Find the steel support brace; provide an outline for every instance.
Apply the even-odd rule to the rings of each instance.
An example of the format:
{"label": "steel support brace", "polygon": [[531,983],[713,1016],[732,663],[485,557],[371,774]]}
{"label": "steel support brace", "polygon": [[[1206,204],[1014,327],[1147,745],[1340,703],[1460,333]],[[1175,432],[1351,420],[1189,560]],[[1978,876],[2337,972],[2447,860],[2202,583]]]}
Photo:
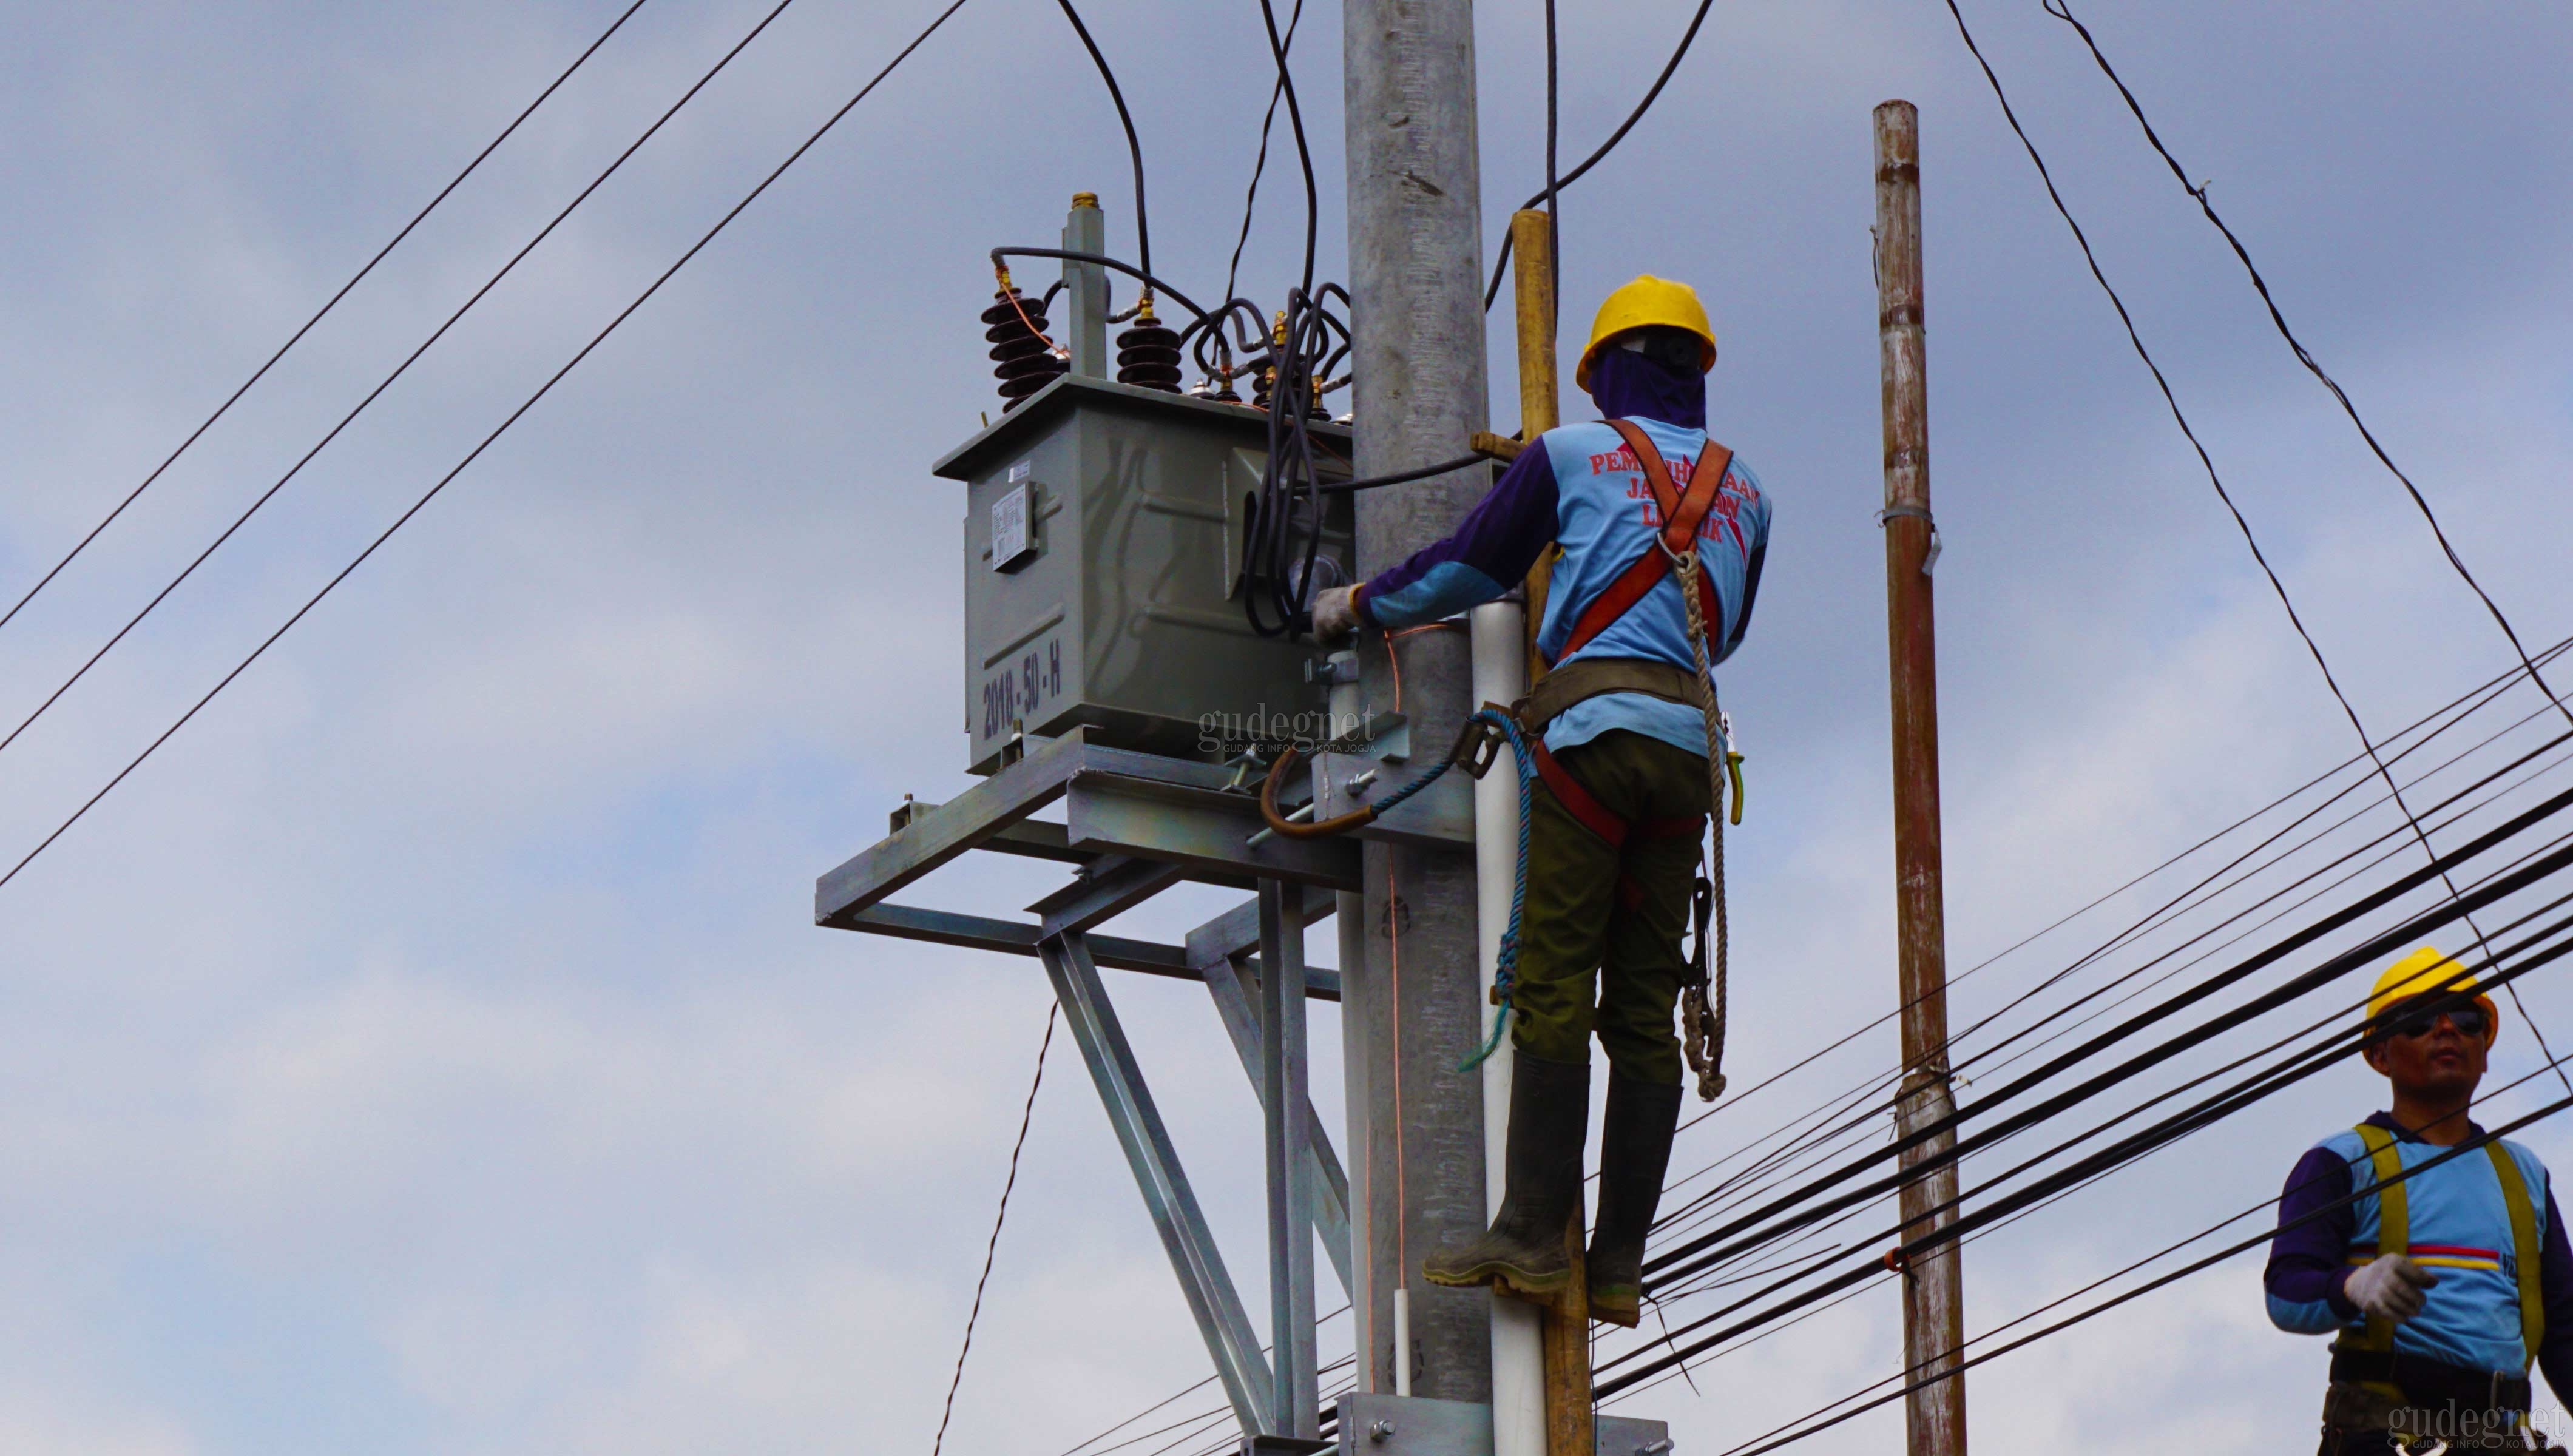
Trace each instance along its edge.
{"label": "steel support brace", "polygon": [[[1267,1433],[1274,1388],[1270,1369],[1115,1013],[1081,932],[1070,931],[1045,939],[1038,949],[1062,1008],[1169,1254],[1184,1293],[1216,1365],[1219,1378],[1246,1434]],[[1310,1350],[1308,1255],[1306,1349]],[[1302,1000],[1289,997],[1300,1016]]]}
{"label": "steel support brace", "polygon": [[[1307,1100],[1307,1173],[1312,1193],[1313,1225],[1344,1292],[1355,1292],[1349,1251],[1348,1190],[1345,1174],[1328,1133]],[[1264,1052],[1260,1016],[1244,983],[1251,974],[1244,956],[1239,954],[1215,960],[1201,969],[1208,989],[1257,1094],[1266,1102],[1263,1067]]]}
{"label": "steel support brace", "polygon": [[1302,891],[1276,880],[1262,880],[1259,892],[1262,977],[1262,1078],[1269,1200],[1270,1267],[1275,1378],[1270,1429],[1277,1434],[1307,1440],[1317,1438],[1319,1421],[1314,1318],[1312,1199],[1308,1175],[1310,1132],[1305,999],[1292,992],[1303,979]]}

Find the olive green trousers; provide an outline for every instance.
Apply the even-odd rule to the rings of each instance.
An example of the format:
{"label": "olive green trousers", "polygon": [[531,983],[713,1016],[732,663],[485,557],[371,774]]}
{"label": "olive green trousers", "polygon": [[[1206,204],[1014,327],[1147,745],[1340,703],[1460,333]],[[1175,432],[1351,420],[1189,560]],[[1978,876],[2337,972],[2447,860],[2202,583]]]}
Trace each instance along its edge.
{"label": "olive green trousers", "polygon": [[[1534,791],[1528,871],[1514,994],[1514,1046],[1556,1063],[1585,1063],[1594,1031],[1616,1074],[1656,1086],[1680,1085],[1684,1069],[1672,1013],[1688,967],[1681,951],[1702,837],[1631,835],[1616,846],[1576,818],[1540,781]],[[1557,762],[1610,813],[1631,824],[1705,814],[1709,789],[1705,757],[1638,733],[1614,730],[1555,754]]]}

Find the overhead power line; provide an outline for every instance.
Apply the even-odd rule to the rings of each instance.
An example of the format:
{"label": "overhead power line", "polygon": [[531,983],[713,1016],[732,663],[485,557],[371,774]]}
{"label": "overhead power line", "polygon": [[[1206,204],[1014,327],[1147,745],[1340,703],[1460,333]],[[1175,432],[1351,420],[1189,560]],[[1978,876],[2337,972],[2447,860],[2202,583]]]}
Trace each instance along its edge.
{"label": "overhead power line", "polygon": [[[2367,775],[2340,789],[2142,918],[2129,925],[2092,950],[1959,1033],[1955,1040],[1964,1040],[2075,973],[2191,905],[2240,884],[2248,876],[2278,863],[2275,858],[2253,864],[2251,859],[2349,794],[2373,775]],[[2366,758],[2364,751],[2351,755],[2243,817],[2201,839],[1978,963],[1952,980],[1952,984],[1980,974],[2077,920],[2321,787]],[[2424,734],[2393,754],[2389,764],[2397,764],[2465,722],[2491,702],[2519,674],[2512,672],[2495,676],[2410,722],[2378,746],[2387,747]],[[1680,1178],[1674,1187],[1692,1180],[1799,1125],[1819,1118],[1828,1121],[1848,1110],[1833,1108],[1900,1080],[1903,1069],[1896,1066],[1855,1086],[1715,1163]],[[1683,1131],[1713,1117],[1752,1094],[1777,1085],[1901,1013],[1899,1007],[1844,1035],[1823,1048],[1794,1060],[1791,1065],[1739,1095],[1690,1119]],[[2529,720],[2524,717],[2414,779],[2416,784],[2452,766]],[[2539,655],[2541,663],[2573,649],[2573,638],[2566,638]],[[1656,1225],[1663,1228],[1688,1212],[1681,1208]],[[1799,1143],[1832,1132],[1800,1136]],[[1692,1205],[1706,1201],[1712,1193],[1691,1199]],[[1785,1156],[1792,1147],[1766,1156]],[[2329,828],[2336,829],[2349,822],[2346,818]],[[2382,797],[2366,807],[2389,802]],[[2311,837],[2295,850],[2316,842]]]}
{"label": "overhead power line", "polygon": [[647,0],[634,0],[483,147],[308,319],[91,529],[0,616],[1,629],[38,595],[254,386],[398,247],[504,142],[611,38]]}
{"label": "overhead power line", "polygon": [[[2326,685],[2395,798],[2398,809],[2412,827],[2425,855],[2434,860],[2438,854],[2402,800],[2400,790],[2376,753],[2375,746],[2358,714],[2342,689],[2310,631],[2304,625],[2278,575],[2270,565],[2247,522],[2222,481],[2207,450],[2190,425],[2168,381],[2142,339],[2137,326],[2122,297],[2108,279],[2089,240],[2063,198],[2044,159],[2020,121],[1995,70],[1975,40],[1956,0],[1945,0],[1960,33],[2001,106],[2006,119],[2036,167],[2050,199],[2079,244],[2091,273],[2112,303],[2136,353],[2151,374],[2173,418],[2198,457],[2213,488],[2231,516],[2294,629],[2307,648]],[[2552,697],[2509,625],[2486,595],[2484,601],[2491,608],[2531,677]],[[2514,1003],[2542,1047],[2543,1033],[2515,999]],[[2427,516],[2429,508],[2406,476],[2403,482]],[[2451,547],[2448,551],[2450,561],[2461,573],[2466,569]],[[2481,942],[2483,932],[2469,920],[2468,929]],[[2566,1077],[2567,1092],[2573,1092],[2573,1076]],[[2378,454],[2392,470],[2393,464],[2379,449]],[[2332,382],[2314,365],[2316,373],[2328,384]],[[2568,722],[2573,722],[2573,708],[2566,709]],[[2336,383],[2331,388],[2347,404]],[[2431,523],[2435,533],[2439,529],[2433,516]],[[2440,532],[2441,545],[2446,546],[2445,534]],[[2298,345],[2299,356],[2310,360]],[[2456,891],[2453,884],[2448,885],[2452,897]],[[2482,596],[2479,584],[2474,589]],[[2372,433],[2367,437],[2374,446]]]}
{"label": "overhead power line", "polygon": [[[2339,1062],[2366,1033],[2361,1024],[2333,1034],[2276,1065],[2035,1182],[2028,1187],[1992,1200],[1937,1230],[1902,1243],[1900,1253],[1912,1258],[2048,1197],[2092,1179],[2239,1111]],[[1602,1398],[1629,1387],[1684,1359],[1694,1357],[1739,1334],[1795,1312],[1814,1300],[1876,1277],[1885,1267],[1871,1258],[1838,1276],[1597,1386]],[[2573,940],[2535,951],[2536,944],[2573,930],[2573,915],[2560,919],[2512,949],[2531,953],[2500,976],[2522,976],[2573,952]],[[1780,1281],[1733,1305],[1729,1311],[1775,1291],[1789,1281]],[[2345,957],[2297,980],[2308,983]],[[1882,1236],[1900,1236],[1901,1223]],[[2486,962],[2482,969],[2492,973],[2497,963]],[[1989,1180],[1976,1194],[1990,1190]]]}
{"label": "overhead power line", "polygon": [[2506,615],[2465,564],[2417,484],[2392,459],[2340,383],[2328,373],[2290,328],[2270,290],[2243,243],[2212,206],[2207,187],[2190,183],[2187,175],[2144,113],[2139,100],[2111,64],[2091,31],[2072,13],[2068,0],[2041,0],[2048,12],[2065,21],[2078,33],[2105,75],[2116,87],[2149,143],[2181,186],[2197,203],[2204,217],[2225,239],[2257,293],[2275,329],[2299,363],[2325,386],[2375,457],[2401,484],[2429,528],[2450,566],[2480,601],[2505,636],[2528,676],[2573,725],[2573,709],[2551,691]]}
{"label": "overhead power line", "polygon": [[1941,1370],[1935,1377],[1906,1383],[1902,1388],[1777,1440],[1735,1448],[1724,1456],[1761,1456],[1955,1375],[2081,1323],[2271,1240],[2276,1233],[2320,1217],[2455,1158],[2478,1150],[2492,1141],[2573,1107],[2573,1095],[2544,1105],[2500,1127],[2479,1134],[2408,1167],[2393,1177],[2374,1181],[2274,1229],[2255,1234],[2055,1323]]}
{"label": "overhead power line", "polygon": [[[1585,175],[1619,145],[1653,105],[1690,50],[1697,35],[1712,6],[1712,0],[1701,0],[1675,49],[1635,107],[1602,144],[1560,178],[1550,178],[1548,186],[1521,203],[1521,211],[1549,203],[1550,198]],[[1512,253],[1512,240],[1505,229],[1483,303],[1487,313],[1496,299]]]}
{"label": "overhead power line", "polygon": [[[2127,1019],[1953,1112],[1844,1164],[1805,1187],[1737,1216],[1719,1228],[1646,1260],[1646,1273],[1676,1276],[1684,1259],[1710,1264],[1852,1203],[1891,1192],[1915,1174],[1909,1168],[1808,1207],[1808,1200],[1969,1121],[2094,1058],[2115,1045],[2186,1010],[2430,882],[2443,870],[2461,865],[2573,806],[2573,789],[2542,802],[2420,870],[2414,870],[2286,936],[2266,949]],[[2011,1130],[2032,1124],[2258,1015],[2275,1008],[2444,924],[2462,910],[2479,909],[2573,864],[2573,846],[2562,846],[2488,881],[2445,905],[2422,912],[2295,978],[1968,1137],[1962,1137],[1939,1160],[1961,1157]]]}
{"label": "overhead power line", "polygon": [[1306,212],[1302,263],[1299,279],[1299,291],[1308,296],[1312,293],[1318,242],[1318,189],[1285,39],[1276,21],[1273,0],[1260,0],[1264,26],[1277,75],[1277,88],[1284,93],[1299,165]]}
{"label": "overhead power line", "polygon": [[146,618],[380,397],[517,266],[763,32],[795,0],[781,0],[766,14],[459,306],[220,533],[0,741],[3,753]]}
{"label": "overhead power line", "polygon": [[[1240,265],[1253,224],[1259,187],[1265,171],[1276,111],[1284,95],[1287,77],[1282,65],[1278,78],[1273,83],[1272,94],[1262,120],[1259,146],[1246,196],[1242,223],[1229,266],[1223,297],[1229,302],[1235,298]],[[1288,55],[1300,22],[1303,0],[1296,0],[1277,53],[1283,58]]]}
{"label": "overhead power line", "polygon": [[1142,269],[1149,274],[1153,268],[1146,193],[1146,175],[1143,155],[1136,127],[1113,69],[1070,0],[1057,1],[1094,63],[1105,83],[1123,128],[1130,152],[1134,184],[1138,249]]}
{"label": "overhead power line", "polygon": [[964,1372],[986,1287],[995,1261],[998,1240],[1005,1226],[1006,1215],[1031,1121],[1034,1102],[1041,1088],[1047,1057],[1059,1018],[1060,1003],[1049,1000],[1046,1025],[1012,1150],[983,1264],[976,1284],[960,1348],[934,1441],[932,1456],[939,1456],[953,1411],[953,1405]]}
{"label": "overhead power line", "polygon": [[254,649],[4,875],[0,875],[0,887],[5,887],[293,628],[565,377],[814,146],[968,1],[952,0],[906,45],[635,298],[394,521]]}

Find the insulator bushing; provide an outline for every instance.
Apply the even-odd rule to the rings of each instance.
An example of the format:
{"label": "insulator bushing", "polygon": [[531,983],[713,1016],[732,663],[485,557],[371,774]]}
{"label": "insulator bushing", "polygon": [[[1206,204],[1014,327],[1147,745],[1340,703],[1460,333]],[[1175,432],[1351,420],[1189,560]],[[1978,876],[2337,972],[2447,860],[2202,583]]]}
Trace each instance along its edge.
{"label": "insulator bushing", "polygon": [[1179,392],[1182,359],[1179,334],[1157,322],[1147,302],[1133,327],[1118,335],[1118,382],[1168,392]]}
{"label": "insulator bushing", "polygon": [[1234,387],[1232,374],[1228,372],[1209,376],[1201,390],[1200,397],[1218,402],[1241,403],[1243,397]]}
{"label": "insulator bushing", "polygon": [[997,291],[994,304],[981,313],[987,343],[1006,411],[1068,370],[1068,362],[1057,357],[1043,334],[1048,323],[1041,303],[1027,302],[1013,286]]}

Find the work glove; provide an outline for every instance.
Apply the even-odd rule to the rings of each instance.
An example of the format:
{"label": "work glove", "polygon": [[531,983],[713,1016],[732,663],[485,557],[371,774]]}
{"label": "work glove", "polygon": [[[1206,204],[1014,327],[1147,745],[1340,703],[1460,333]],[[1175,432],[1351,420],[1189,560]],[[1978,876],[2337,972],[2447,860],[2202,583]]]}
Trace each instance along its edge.
{"label": "work glove", "polygon": [[2344,1296],[2368,1316],[2399,1323],[2418,1314],[2423,1308],[2427,1290],[2437,1284],[2440,1277],[2401,1254],[2387,1253],[2353,1271],[2344,1283]]}
{"label": "work glove", "polygon": [[1311,609],[1312,632],[1317,641],[1329,643],[1352,638],[1361,624],[1355,606],[1353,586],[1340,586],[1326,589],[1315,595]]}

